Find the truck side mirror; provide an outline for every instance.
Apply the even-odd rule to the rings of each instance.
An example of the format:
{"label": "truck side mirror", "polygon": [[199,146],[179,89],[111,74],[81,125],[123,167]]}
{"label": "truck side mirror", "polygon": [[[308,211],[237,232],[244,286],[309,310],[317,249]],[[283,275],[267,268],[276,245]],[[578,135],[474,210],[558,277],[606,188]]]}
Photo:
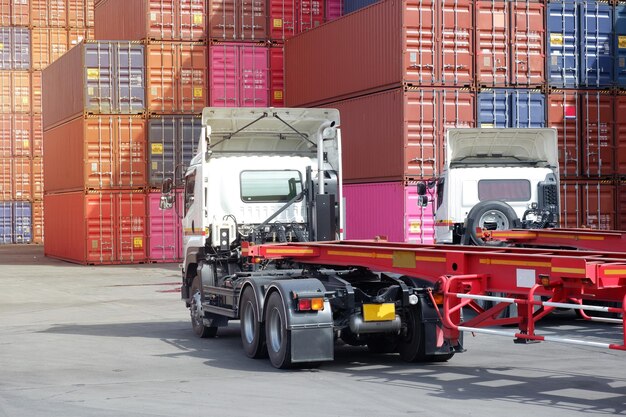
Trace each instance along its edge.
{"label": "truck side mirror", "polygon": [[173,180],[170,178],[166,178],[162,184],[161,191],[161,195],[160,199],[159,206],[161,210],[167,210],[172,208],[174,199],[171,193],[173,186]]}
{"label": "truck side mirror", "polygon": [[428,204],[428,197],[425,195],[419,195],[418,198],[417,203],[419,207],[426,207]]}
{"label": "truck side mirror", "polygon": [[418,182],[417,185],[417,194],[420,196],[424,196],[426,195],[427,187],[425,183],[423,182]]}
{"label": "truck side mirror", "polygon": [[170,194],[172,190],[173,186],[173,180],[170,178],[166,178],[163,182],[161,188],[161,194]]}

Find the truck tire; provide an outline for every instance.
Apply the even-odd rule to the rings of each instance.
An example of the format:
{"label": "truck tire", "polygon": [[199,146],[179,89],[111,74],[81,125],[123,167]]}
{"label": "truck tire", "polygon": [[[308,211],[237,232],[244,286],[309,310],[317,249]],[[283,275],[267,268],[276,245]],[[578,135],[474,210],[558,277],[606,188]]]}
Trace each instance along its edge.
{"label": "truck tire", "polygon": [[194,333],[201,338],[212,338],[216,336],[217,332],[217,326],[205,326],[203,320],[205,315],[202,306],[201,279],[198,275],[193,280],[190,290],[190,310],[191,322]]}
{"label": "truck tire", "polygon": [[267,350],[265,340],[265,332],[264,327],[260,320],[258,306],[255,293],[252,287],[248,286],[244,291],[241,298],[240,311],[240,325],[243,348],[247,356],[251,358],[260,358],[267,357]]}
{"label": "truck tire", "polygon": [[487,230],[507,230],[518,226],[519,221],[515,212],[511,206],[502,201],[493,200],[491,201],[483,201],[475,205],[468,214],[466,221],[466,229],[465,233],[469,235],[472,243],[479,246],[486,245],[485,241],[477,235],[476,230],[477,227]]}
{"label": "truck tire", "polygon": [[267,349],[270,361],[275,368],[281,369],[285,369],[292,366],[291,355],[291,336],[290,332],[287,328],[285,306],[281,296],[278,292],[273,292],[270,296],[265,311],[265,329]]}
{"label": "truck tire", "polygon": [[424,326],[420,319],[420,313],[419,306],[409,307],[406,317],[405,316],[407,328],[406,334],[399,337],[398,344],[398,351],[402,360],[409,362],[420,362],[428,360],[425,351]]}

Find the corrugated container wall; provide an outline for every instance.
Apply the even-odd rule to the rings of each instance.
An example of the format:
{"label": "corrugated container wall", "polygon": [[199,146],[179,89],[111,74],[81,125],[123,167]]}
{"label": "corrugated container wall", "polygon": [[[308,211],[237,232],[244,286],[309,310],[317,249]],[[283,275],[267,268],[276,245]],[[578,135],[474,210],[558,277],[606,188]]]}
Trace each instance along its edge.
{"label": "corrugated container wall", "polygon": [[209,46],[209,73],[210,81],[209,102],[211,106],[224,107],[264,107],[269,106],[269,49],[265,44],[243,43],[227,43],[214,43]]}
{"label": "corrugated container wall", "polygon": [[327,107],[337,108],[341,115],[344,179],[344,183],[361,183],[391,181],[402,181],[415,178],[430,178],[440,173],[443,166],[445,135],[447,129],[453,127],[475,127],[475,95],[469,91],[451,88],[421,88],[411,92],[398,88],[383,92],[331,103]]}
{"label": "corrugated container wall", "polygon": [[104,0],[96,3],[95,10],[95,36],[97,40],[119,40],[184,41],[200,41],[207,39],[207,10],[205,0]]}
{"label": "corrugated container wall", "polygon": [[146,195],[142,192],[118,191],[99,191],[87,193],[80,192],[57,194],[49,194],[44,197],[44,208],[47,218],[55,221],[46,221],[44,225],[45,233],[44,252],[47,256],[84,264],[116,264],[139,263],[146,261]]}
{"label": "corrugated container wall", "polygon": [[29,29],[20,27],[0,27],[0,70],[25,70],[30,69],[31,65],[30,52],[31,54],[31,41]]}
{"label": "corrugated container wall", "polygon": [[587,227],[592,229],[609,230],[614,230],[617,225],[616,202],[617,200],[617,187],[613,182],[596,180],[563,180],[561,184],[561,227],[577,228],[582,227]]}
{"label": "corrugated container wall", "polygon": [[277,45],[272,47],[269,49],[270,71],[270,105],[273,107],[284,107],[285,99],[284,68],[284,45]]}
{"label": "corrugated container wall", "polygon": [[201,128],[201,119],[196,116],[159,116],[150,118],[148,122],[149,186],[154,187],[160,187],[166,178],[174,179],[176,184],[181,184],[184,174],[194,155]]}
{"label": "corrugated container wall", "polygon": [[31,223],[32,213],[32,206],[30,202],[12,202],[6,201],[0,203],[0,244],[7,244],[14,243],[18,244],[29,243],[32,241],[32,227]]}
{"label": "corrugated container wall", "polygon": [[268,19],[267,0],[207,0],[208,6],[208,36],[210,40],[225,41],[263,41],[267,40],[268,34]]}
{"label": "corrugated container wall", "polygon": [[149,112],[160,114],[185,113],[200,113],[208,103],[208,84],[207,75],[208,53],[206,45],[202,43],[164,42],[146,44],[146,69],[147,107]]}
{"label": "corrugated container wall", "polygon": [[[287,100],[287,106],[303,106],[326,103],[359,95],[405,85],[412,86],[472,86],[474,81],[473,60],[473,1],[461,0],[453,2],[404,0],[400,1],[385,1],[372,5],[322,26],[315,30],[305,32],[285,41],[285,61]],[[328,48],[319,45],[332,45],[333,53],[329,55]],[[328,72],[329,67],[342,69]]]}
{"label": "corrugated container wall", "polygon": [[343,7],[343,0],[325,0],[325,21],[327,22],[335,20],[342,16],[343,12],[342,13]]}
{"label": "corrugated container wall", "polygon": [[13,243],[13,225],[12,202],[0,202],[0,244],[8,244]]}
{"label": "corrugated container wall", "polygon": [[490,128],[540,128],[545,127],[546,123],[545,94],[538,90],[516,89],[494,89],[492,90],[482,90],[478,93],[477,102],[478,110],[477,127]]}
{"label": "corrugated container wall", "polygon": [[0,26],[22,26],[26,27],[30,26],[30,9],[28,0],[0,0]]}
{"label": "corrugated container wall", "polygon": [[43,71],[43,126],[45,130],[83,114],[142,114],[145,110],[144,61],[144,45],[129,42],[86,42],[74,48]]}
{"label": "corrugated container wall", "polygon": [[182,260],[182,237],[183,233],[181,221],[178,213],[182,213],[182,191],[177,190],[175,201],[177,205],[175,209],[167,210],[161,210],[159,206],[161,194],[160,192],[150,192],[148,195],[148,213],[147,218],[148,234],[148,259],[152,262],[174,262]]}
{"label": "corrugated container wall", "polygon": [[269,31],[269,38],[273,41],[282,41],[304,31],[320,26],[324,21],[324,12],[325,0],[268,0],[269,6],[269,20],[270,24]]}
{"label": "corrugated container wall", "polygon": [[420,207],[417,203],[417,188],[414,183],[394,182],[379,183],[351,184],[344,186],[343,191],[346,207],[346,224],[345,233],[346,239],[373,239],[377,236],[386,236],[390,242],[399,242],[433,244],[434,240],[434,218],[432,206]]}
{"label": "corrugated container wall", "polygon": [[146,120],[140,117],[121,115],[114,116],[94,115],[95,116],[80,117],[46,131],[45,136],[44,171],[44,185],[45,193],[107,189],[112,188],[143,188],[146,184],[146,147],[145,136]]}
{"label": "corrugated container wall", "polygon": [[31,109],[30,99],[31,95],[31,91],[30,74],[26,71],[0,71],[0,113],[30,113]]}

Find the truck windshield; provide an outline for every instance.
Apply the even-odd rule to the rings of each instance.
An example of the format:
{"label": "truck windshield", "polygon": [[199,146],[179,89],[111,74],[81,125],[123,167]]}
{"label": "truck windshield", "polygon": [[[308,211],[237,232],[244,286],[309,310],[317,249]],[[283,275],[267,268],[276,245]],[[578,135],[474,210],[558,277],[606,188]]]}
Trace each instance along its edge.
{"label": "truck windshield", "polygon": [[478,196],[480,201],[494,200],[515,201],[528,201],[531,197],[531,192],[530,181],[523,179],[504,179],[500,180],[480,180],[478,183]]}
{"label": "truck windshield", "polygon": [[302,191],[302,180],[300,171],[290,170],[274,171],[245,171],[241,172],[240,179],[241,197],[244,202],[287,202],[297,195]]}

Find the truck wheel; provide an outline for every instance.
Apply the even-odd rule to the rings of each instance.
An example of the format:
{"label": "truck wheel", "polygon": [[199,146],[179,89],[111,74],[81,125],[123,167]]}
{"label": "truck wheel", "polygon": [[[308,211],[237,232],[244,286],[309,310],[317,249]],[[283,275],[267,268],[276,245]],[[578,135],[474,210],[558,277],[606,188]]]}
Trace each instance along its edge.
{"label": "truck wheel", "polygon": [[287,328],[285,307],[282,298],[278,292],[273,292],[269,298],[265,312],[266,316],[265,323],[266,340],[268,353],[270,361],[274,367],[281,369],[289,368],[292,364],[291,359],[291,335]]}
{"label": "truck wheel", "polygon": [[507,230],[516,227],[518,222],[517,215],[511,206],[504,202],[495,201],[483,201],[475,205],[470,211],[467,216],[466,231],[475,245],[485,245],[485,241],[477,235],[476,228],[479,227],[485,230]]}
{"label": "truck wheel", "polygon": [[420,320],[419,307],[415,306],[416,307],[410,307],[406,316],[406,320],[407,330],[405,335],[399,337],[398,346],[398,351],[402,360],[409,362],[419,362],[427,360],[425,353],[424,326]]}
{"label": "truck wheel", "polygon": [[241,298],[240,319],[241,337],[244,350],[247,356],[251,358],[261,358],[267,356],[267,352],[264,329],[259,317],[259,311],[254,290],[248,286],[244,291]]}
{"label": "truck wheel", "polygon": [[192,283],[190,291],[190,312],[192,327],[195,334],[201,338],[212,338],[216,336],[217,332],[217,326],[213,327],[205,326],[203,320],[205,316],[202,306],[202,299],[200,277],[196,276]]}

